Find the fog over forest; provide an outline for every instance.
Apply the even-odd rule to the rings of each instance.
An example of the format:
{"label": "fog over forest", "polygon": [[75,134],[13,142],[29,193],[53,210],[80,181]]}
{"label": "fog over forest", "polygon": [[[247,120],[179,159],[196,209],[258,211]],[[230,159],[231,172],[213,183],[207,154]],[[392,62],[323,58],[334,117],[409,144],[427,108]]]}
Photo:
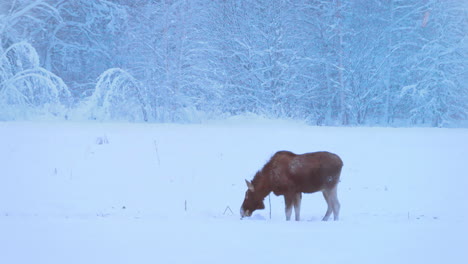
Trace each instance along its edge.
{"label": "fog over forest", "polygon": [[264,117],[302,120],[312,125],[367,126],[411,126],[466,127],[468,123],[468,0],[228,0],[156,0],[144,1],[122,0],[1,0],[0,8],[0,121],[49,119],[60,120],[91,120],[145,122],[175,122],[190,123],[252,113]]}

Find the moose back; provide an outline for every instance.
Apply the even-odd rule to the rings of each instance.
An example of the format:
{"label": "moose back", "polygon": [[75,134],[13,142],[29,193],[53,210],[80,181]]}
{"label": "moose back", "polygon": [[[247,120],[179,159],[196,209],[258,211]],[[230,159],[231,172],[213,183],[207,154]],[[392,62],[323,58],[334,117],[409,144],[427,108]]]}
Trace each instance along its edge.
{"label": "moose back", "polygon": [[242,217],[250,217],[255,210],[265,208],[263,200],[271,191],[276,195],[283,195],[285,200],[285,206],[286,220],[290,220],[293,206],[295,211],[295,220],[300,221],[300,209],[302,193],[311,193],[321,191],[327,204],[327,210],[322,220],[327,221],[333,211],[334,220],[338,220],[339,216],[340,205],[337,195],[337,186],[340,180],[340,176],[343,164],[342,160],[338,155],[328,152],[315,152],[298,155],[288,151],[279,151],[273,155],[260,171],[257,172],[254,178],[251,182],[246,180],[248,190],[246,191],[245,198],[240,211]]}

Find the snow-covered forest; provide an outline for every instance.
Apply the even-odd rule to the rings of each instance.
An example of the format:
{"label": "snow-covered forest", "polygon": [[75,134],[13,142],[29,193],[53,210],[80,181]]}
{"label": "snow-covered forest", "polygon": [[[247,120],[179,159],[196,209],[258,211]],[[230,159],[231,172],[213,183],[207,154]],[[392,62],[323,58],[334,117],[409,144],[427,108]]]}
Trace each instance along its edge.
{"label": "snow-covered forest", "polygon": [[46,118],[81,120],[85,119],[160,122],[197,122],[201,120],[251,113],[271,118],[292,118],[316,125],[465,126],[468,118],[468,13],[467,0],[248,0],[217,1],[207,0],[159,0],[143,1],[121,0],[2,0],[0,7],[0,120],[26,120]]}

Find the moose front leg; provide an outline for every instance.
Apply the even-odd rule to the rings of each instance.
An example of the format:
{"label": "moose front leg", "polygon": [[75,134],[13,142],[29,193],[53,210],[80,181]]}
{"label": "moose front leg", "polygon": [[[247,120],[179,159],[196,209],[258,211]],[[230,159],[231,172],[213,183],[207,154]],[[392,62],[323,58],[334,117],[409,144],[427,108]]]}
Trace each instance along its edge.
{"label": "moose front leg", "polygon": [[290,221],[292,213],[293,206],[294,206],[295,214],[295,219],[296,221],[300,221],[300,210],[302,195],[302,193],[289,193],[291,194],[286,194],[284,195],[285,201],[285,205],[286,221]]}
{"label": "moose front leg", "polygon": [[286,194],[284,195],[285,203],[285,209],[286,219],[288,222],[291,218],[293,204],[295,195],[293,194]]}
{"label": "moose front leg", "polygon": [[296,221],[300,221],[300,209],[301,205],[302,193],[296,193],[294,197],[294,201],[295,219]]}

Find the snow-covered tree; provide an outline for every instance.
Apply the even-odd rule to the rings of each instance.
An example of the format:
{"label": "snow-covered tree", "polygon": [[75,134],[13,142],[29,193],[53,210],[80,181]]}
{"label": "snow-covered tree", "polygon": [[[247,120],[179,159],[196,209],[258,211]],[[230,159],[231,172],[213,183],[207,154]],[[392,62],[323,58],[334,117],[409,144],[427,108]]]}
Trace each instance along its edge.
{"label": "snow-covered tree", "polygon": [[50,1],[52,5],[60,16],[61,20],[55,23],[49,23],[46,31],[35,37],[43,39],[42,46],[38,48],[43,59],[45,68],[58,74],[73,88],[73,93],[76,98],[80,99],[90,94],[95,85],[94,81],[101,73],[109,68],[122,66],[116,59],[118,45],[120,44],[120,35],[125,27],[126,14],[125,9],[111,1],[102,0],[98,1],[75,0],[73,1]]}
{"label": "snow-covered tree", "polygon": [[125,54],[132,54],[127,59],[127,67],[150,91],[149,100],[154,110],[156,119],[160,121],[186,121],[191,118],[187,113],[196,111],[215,112],[220,107],[216,107],[219,96],[216,82],[214,77],[216,69],[213,65],[214,52],[211,43],[210,21],[211,17],[210,12],[216,2],[178,0],[174,1],[148,2],[133,6],[129,13],[132,17],[127,27],[128,40],[126,44],[121,47]]}
{"label": "snow-covered tree", "polygon": [[415,26],[418,33],[413,40],[415,50],[408,56],[404,74],[411,83],[403,88],[400,93],[401,103],[399,107],[408,111],[410,120],[413,124],[420,123],[427,123],[433,126],[440,126],[449,125],[468,116],[468,96],[466,73],[467,58],[466,54],[468,46],[466,40],[468,26],[466,4],[456,1],[440,1],[434,0],[425,2],[416,9],[419,20]]}
{"label": "snow-covered tree", "polygon": [[0,55],[0,110],[0,120],[10,120],[18,118],[30,118],[39,115],[51,115],[66,117],[68,109],[71,105],[71,95],[67,87],[61,78],[39,66],[39,57],[34,48],[28,42],[20,42],[12,45],[5,50]]}
{"label": "snow-covered tree", "polygon": [[89,112],[91,119],[106,120],[138,121],[136,122],[148,121],[151,117],[147,114],[151,112],[150,107],[147,101],[148,95],[146,89],[132,76],[124,70],[117,68],[112,68],[107,70],[99,76],[94,93],[85,103],[85,107]]}

